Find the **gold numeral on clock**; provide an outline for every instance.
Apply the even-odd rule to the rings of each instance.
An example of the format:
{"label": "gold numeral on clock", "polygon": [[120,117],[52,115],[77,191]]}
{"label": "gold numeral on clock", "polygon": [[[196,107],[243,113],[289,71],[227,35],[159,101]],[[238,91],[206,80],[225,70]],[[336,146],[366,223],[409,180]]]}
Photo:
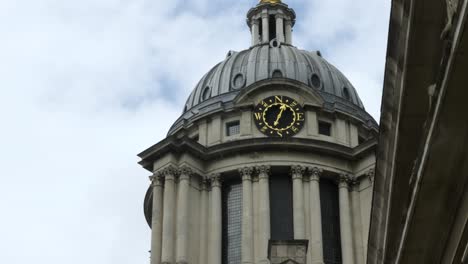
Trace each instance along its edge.
{"label": "gold numeral on clock", "polygon": [[304,113],[297,112],[296,117],[297,115],[297,120],[300,121],[304,121]]}
{"label": "gold numeral on clock", "polygon": [[255,119],[257,120],[261,120],[262,116],[262,113],[255,113]]}

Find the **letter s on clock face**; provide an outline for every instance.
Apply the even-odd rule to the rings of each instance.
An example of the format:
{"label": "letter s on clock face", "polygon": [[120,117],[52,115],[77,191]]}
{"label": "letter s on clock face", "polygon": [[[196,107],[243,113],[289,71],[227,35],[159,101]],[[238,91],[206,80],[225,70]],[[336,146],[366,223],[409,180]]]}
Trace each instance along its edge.
{"label": "letter s on clock face", "polygon": [[292,136],[299,132],[303,128],[305,120],[305,116],[303,108],[295,100],[285,96],[276,95],[278,96],[272,96],[264,99],[254,108],[254,120],[257,127],[261,132],[268,136],[277,137],[287,137]]}

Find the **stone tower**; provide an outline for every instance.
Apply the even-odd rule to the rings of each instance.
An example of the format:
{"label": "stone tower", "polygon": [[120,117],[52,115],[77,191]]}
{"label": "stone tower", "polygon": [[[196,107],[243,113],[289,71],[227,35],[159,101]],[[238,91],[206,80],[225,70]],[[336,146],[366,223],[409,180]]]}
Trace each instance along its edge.
{"label": "stone tower", "polygon": [[141,166],[152,172],[151,183],[144,200],[144,212],[151,229],[151,264],[186,263],[195,264],[326,263],[365,264],[373,183],[373,173],[378,125],[366,111],[355,89],[343,74],[321,56],[320,52],[301,50],[294,46],[292,32],[296,17],[295,11],[279,0],[263,0],[247,12],[247,24],[251,32],[251,48],[237,52],[229,52],[225,59],[205,74],[187,99],[183,112],[170,129],[166,138],[139,154]]}

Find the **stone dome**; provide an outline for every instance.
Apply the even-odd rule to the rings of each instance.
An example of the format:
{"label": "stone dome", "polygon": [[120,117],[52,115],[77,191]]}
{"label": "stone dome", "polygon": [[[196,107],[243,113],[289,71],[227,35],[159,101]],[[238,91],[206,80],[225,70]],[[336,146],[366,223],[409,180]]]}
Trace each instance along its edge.
{"label": "stone dome", "polygon": [[221,100],[220,96],[229,93],[234,93],[259,81],[271,78],[282,78],[295,80],[321,92],[337,96],[346,100],[361,109],[365,109],[355,89],[347,78],[336,68],[325,60],[318,51],[311,52],[299,49],[290,45],[273,46],[275,45],[260,45],[238,52],[230,51],[225,60],[213,67],[199,82],[190,95],[185,105],[184,113],[195,107],[205,101],[217,98]]}

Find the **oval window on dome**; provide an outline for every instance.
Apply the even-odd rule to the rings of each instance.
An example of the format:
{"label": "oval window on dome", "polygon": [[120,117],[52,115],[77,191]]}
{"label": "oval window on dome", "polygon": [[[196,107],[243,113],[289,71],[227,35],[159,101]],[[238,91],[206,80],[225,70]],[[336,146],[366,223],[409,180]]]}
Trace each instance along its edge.
{"label": "oval window on dome", "polygon": [[210,98],[211,94],[211,89],[208,85],[207,87],[205,87],[202,93],[201,97],[201,101],[204,101]]}
{"label": "oval window on dome", "polygon": [[246,81],[245,77],[243,73],[237,73],[232,80],[232,85],[233,89],[237,89],[236,90],[244,87]]}
{"label": "oval window on dome", "polygon": [[310,78],[310,83],[314,88],[319,89],[321,88],[321,84],[322,84],[320,77],[317,75],[319,74],[313,73]]}

